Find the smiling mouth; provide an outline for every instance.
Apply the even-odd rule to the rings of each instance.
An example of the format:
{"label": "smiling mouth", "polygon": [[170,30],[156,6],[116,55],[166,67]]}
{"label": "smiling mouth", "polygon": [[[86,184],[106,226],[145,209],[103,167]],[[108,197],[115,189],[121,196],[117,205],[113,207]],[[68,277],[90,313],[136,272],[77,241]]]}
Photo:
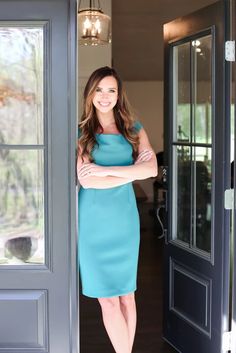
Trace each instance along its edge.
{"label": "smiling mouth", "polygon": [[110,102],[99,102],[99,104],[103,107],[108,107],[110,104]]}

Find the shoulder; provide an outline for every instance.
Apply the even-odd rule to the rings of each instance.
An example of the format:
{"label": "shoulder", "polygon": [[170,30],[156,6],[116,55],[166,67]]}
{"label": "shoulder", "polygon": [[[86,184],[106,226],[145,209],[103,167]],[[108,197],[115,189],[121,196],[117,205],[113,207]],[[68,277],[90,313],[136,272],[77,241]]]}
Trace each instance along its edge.
{"label": "shoulder", "polygon": [[135,130],[136,133],[140,133],[139,132],[143,127],[142,123],[139,121],[135,121],[133,126]]}
{"label": "shoulder", "polygon": [[139,139],[139,151],[141,151],[145,149],[152,149],[151,145],[150,144],[148,136],[144,128],[142,123],[139,121],[135,121],[134,126],[135,131],[138,135]]}

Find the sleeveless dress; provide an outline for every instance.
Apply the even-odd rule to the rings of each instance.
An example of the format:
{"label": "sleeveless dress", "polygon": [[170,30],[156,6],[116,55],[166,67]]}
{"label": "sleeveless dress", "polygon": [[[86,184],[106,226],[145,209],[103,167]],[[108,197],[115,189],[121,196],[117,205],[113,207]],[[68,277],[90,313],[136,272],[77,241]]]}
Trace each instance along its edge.
{"label": "sleeveless dress", "polygon": [[[92,188],[84,189],[81,185],[78,196],[78,222],[79,226],[78,241],[78,256],[83,295],[94,298],[120,296],[136,291],[137,272],[140,238],[140,229],[139,216],[132,181],[127,184],[106,189],[98,189]],[[96,138],[98,146],[95,145],[92,155],[96,164],[103,166],[128,166],[134,163],[132,155],[132,147],[122,134],[96,134]],[[135,122],[134,127],[137,132],[142,128],[141,122]]]}

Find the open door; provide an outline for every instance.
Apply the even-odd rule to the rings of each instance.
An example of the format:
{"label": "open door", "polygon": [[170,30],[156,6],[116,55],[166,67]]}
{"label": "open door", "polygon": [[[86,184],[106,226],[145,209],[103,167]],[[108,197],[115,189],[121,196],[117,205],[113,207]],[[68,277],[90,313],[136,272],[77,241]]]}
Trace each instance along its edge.
{"label": "open door", "polygon": [[[236,165],[235,161],[236,151],[236,141],[235,137],[236,125],[236,108],[235,110],[236,104],[236,64],[234,61],[232,64],[232,87],[231,110],[231,122],[233,126],[234,124],[234,129],[232,128],[234,132],[234,140],[232,144],[231,167],[231,172],[232,172],[231,176],[232,180],[231,187],[234,189],[232,221],[232,236],[231,240],[232,244],[231,259],[232,288],[232,297],[231,302],[232,300],[231,313],[232,313],[231,318],[231,325],[230,330],[231,334],[229,336],[231,339],[231,347],[232,353],[236,353],[236,239],[236,194],[235,190],[236,180]],[[232,2],[232,40],[235,41],[236,39],[236,1],[234,0]]]}
{"label": "open door", "polygon": [[165,48],[165,143],[166,161],[169,168],[168,185],[168,230],[165,243],[164,278],[164,338],[181,353],[223,353],[222,341],[223,333],[229,330],[229,278],[230,274],[229,251],[230,232],[229,227],[229,211],[224,210],[224,190],[230,187],[230,135],[229,127],[230,117],[227,97],[229,84],[228,64],[225,59],[225,42],[229,33],[227,28],[230,24],[229,1],[219,1],[214,4],[189,15],[170,22],[164,26]]}
{"label": "open door", "polygon": [[69,353],[77,351],[77,344],[76,251],[76,193],[75,170],[76,127],[76,0],[20,0],[14,1],[0,0],[0,352]]}

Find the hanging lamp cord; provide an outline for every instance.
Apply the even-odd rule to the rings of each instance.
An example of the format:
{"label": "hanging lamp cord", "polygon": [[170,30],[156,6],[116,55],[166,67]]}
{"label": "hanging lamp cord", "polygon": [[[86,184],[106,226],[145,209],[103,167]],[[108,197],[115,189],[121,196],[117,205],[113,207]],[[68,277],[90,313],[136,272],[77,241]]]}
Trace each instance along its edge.
{"label": "hanging lamp cord", "polygon": [[[95,9],[96,7],[96,5],[95,0],[89,0],[89,6],[90,10],[91,8]],[[98,2],[98,9],[101,10],[101,7],[100,0],[96,1]],[[81,8],[81,4],[82,0],[80,0],[79,3],[78,9],[80,10]]]}

